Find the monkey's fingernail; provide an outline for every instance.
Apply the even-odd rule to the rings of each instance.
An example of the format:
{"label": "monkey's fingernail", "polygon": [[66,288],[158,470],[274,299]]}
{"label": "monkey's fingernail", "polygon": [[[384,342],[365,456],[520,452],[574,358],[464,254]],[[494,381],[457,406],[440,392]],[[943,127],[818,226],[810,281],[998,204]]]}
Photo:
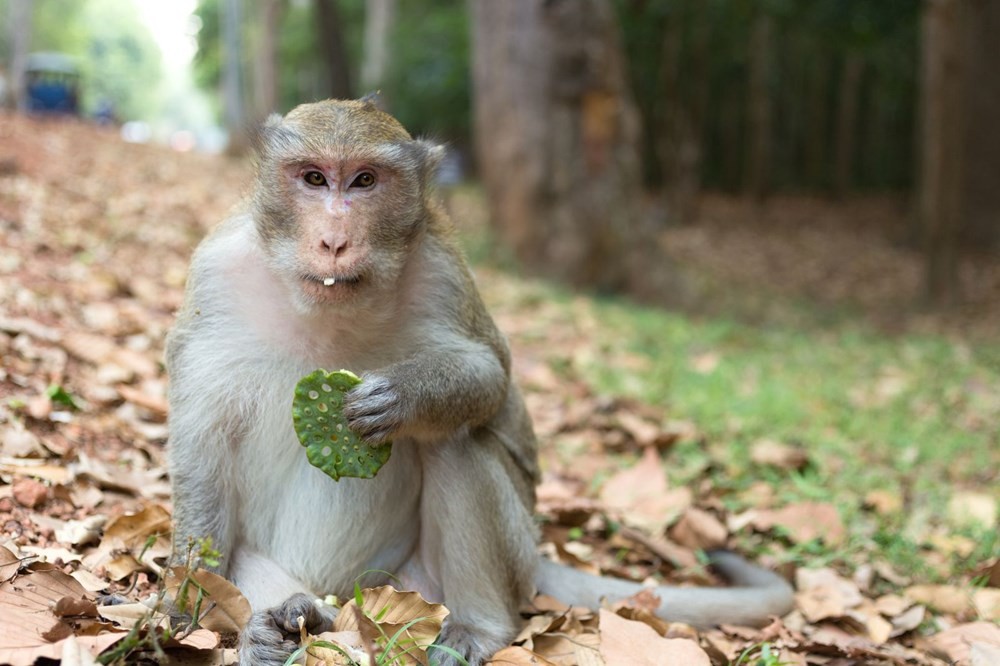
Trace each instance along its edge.
{"label": "monkey's fingernail", "polygon": [[335,284],[336,282],[336,278],[334,277],[328,277],[323,280],[324,287],[325,286],[331,286]]}

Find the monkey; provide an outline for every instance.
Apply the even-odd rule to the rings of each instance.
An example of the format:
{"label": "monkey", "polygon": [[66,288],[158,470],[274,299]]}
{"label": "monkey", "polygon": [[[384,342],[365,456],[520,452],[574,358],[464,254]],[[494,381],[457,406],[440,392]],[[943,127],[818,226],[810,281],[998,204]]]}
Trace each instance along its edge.
{"label": "monkey", "polygon": [[[486,310],[433,185],[443,146],[412,137],[396,119],[366,99],[313,102],[267,119],[254,142],[254,173],[246,200],[198,245],[191,260],[184,302],[165,346],[170,410],[168,461],[173,493],[175,556],[194,538],[210,537],[221,558],[216,571],[232,580],[250,601],[254,614],[239,638],[241,664],[280,665],[294,649],[300,616],[311,631],[322,631],[336,611],[315,602],[319,594],[349,597],[355,584],[383,584],[395,573],[398,587],[416,590],[451,610],[438,640],[475,666],[509,643],[521,627],[519,609],[537,590],[594,607],[604,598],[627,597],[640,589],[638,584],[590,576],[539,560],[533,511],[539,472],[535,434],[521,394],[512,380],[509,345]],[[291,399],[297,379],[319,367],[356,371],[363,381],[344,396],[344,413],[352,430],[375,445],[392,441],[392,456],[373,479],[331,479],[309,464],[291,425]],[[724,552],[714,559],[740,589],[659,589],[665,616],[705,625],[727,622],[758,624],[790,609],[791,589],[782,578]],[[460,663],[447,652],[432,650],[432,662],[446,665]]]}

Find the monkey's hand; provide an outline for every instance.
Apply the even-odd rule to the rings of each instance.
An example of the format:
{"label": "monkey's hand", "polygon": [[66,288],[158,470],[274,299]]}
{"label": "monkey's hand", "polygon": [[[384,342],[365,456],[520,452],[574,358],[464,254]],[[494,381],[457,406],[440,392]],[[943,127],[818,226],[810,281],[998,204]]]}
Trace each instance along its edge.
{"label": "monkey's hand", "polygon": [[407,411],[398,383],[385,376],[377,374],[364,374],[362,383],[348,391],[345,395],[343,412],[350,428],[363,439],[372,444],[380,444],[390,441],[405,422]]}
{"label": "monkey's hand", "polygon": [[378,444],[403,436],[428,441],[450,435],[465,426],[475,426],[485,423],[497,413],[506,399],[508,380],[505,370],[495,355],[484,347],[470,343],[461,347],[444,350],[428,350],[419,357],[393,364],[374,372],[362,374],[362,382],[345,394],[343,412],[351,429],[368,442]]}

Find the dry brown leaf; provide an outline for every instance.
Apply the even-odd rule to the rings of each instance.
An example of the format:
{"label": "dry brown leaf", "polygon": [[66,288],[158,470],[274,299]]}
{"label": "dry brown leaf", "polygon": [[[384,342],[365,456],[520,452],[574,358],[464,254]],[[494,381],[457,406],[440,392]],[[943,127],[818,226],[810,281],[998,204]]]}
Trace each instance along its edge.
{"label": "dry brown leaf", "polygon": [[206,627],[195,630],[181,639],[177,641],[178,644],[199,650],[210,650],[219,646],[220,642],[219,635]]}
{"label": "dry brown leaf", "polygon": [[692,504],[693,496],[688,487],[668,491],[667,480],[658,454],[654,448],[646,448],[637,464],[615,474],[604,483],[600,493],[601,500],[609,509],[619,512],[625,521],[645,529],[654,534],[660,534],[683,511]]}
{"label": "dry brown leaf", "polygon": [[787,470],[799,470],[807,466],[809,461],[807,453],[800,447],[790,445],[770,439],[761,439],[754,442],[750,448],[750,456],[752,461],[759,465],[771,466]]}
{"label": "dry brown leaf", "polygon": [[940,612],[955,614],[960,614],[970,609],[972,605],[971,591],[953,585],[917,585],[904,589],[904,595],[915,602],[924,604]]}
{"label": "dry brown leaf", "polygon": [[11,580],[17,572],[21,565],[21,559],[11,551],[0,545],[0,584]]}
{"label": "dry brown leaf", "polygon": [[948,516],[953,523],[960,526],[975,526],[988,529],[996,529],[998,522],[998,501],[995,494],[963,491],[955,493],[948,502]]}
{"label": "dry brown leaf", "polygon": [[865,496],[864,504],[866,508],[870,508],[880,515],[888,515],[901,511],[903,506],[903,497],[898,493],[883,489],[876,489],[868,492]]}
{"label": "dry brown leaf", "polygon": [[0,473],[18,476],[27,476],[51,482],[57,484],[67,484],[72,478],[72,474],[65,466],[50,464],[34,458],[2,458],[0,462]]}
{"label": "dry brown leaf", "polygon": [[972,595],[972,602],[978,616],[982,619],[996,621],[1000,622],[1000,589],[992,588],[979,588],[974,591]]}
{"label": "dry brown leaf", "polygon": [[578,630],[568,628],[565,633],[555,634],[543,634],[535,637],[533,648],[535,652],[557,666],[600,666],[604,664],[598,649],[600,640],[598,635],[594,633],[582,633]]}
{"label": "dry brown leaf", "polygon": [[[132,628],[135,624],[151,615],[151,610],[146,604],[140,603],[123,603],[125,604],[103,605],[97,607],[99,615],[127,630]],[[152,617],[155,624],[165,627],[171,626],[169,619],[164,613],[153,613]]]}
{"label": "dry brown leaf", "polygon": [[45,457],[46,452],[37,436],[25,428],[18,420],[10,424],[0,427],[0,450],[6,455],[20,458],[25,457]]}
{"label": "dry brown leaf", "polygon": [[809,622],[818,622],[824,619],[842,617],[848,614],[849,610],[861,604],[863,598],[855,582],[839,576],[834,570],[827,568],[814,569],[800,568],[796,572],[796,588],[795,601],[797,607]]}
{"label": "dry brown leaf", "polygon": [[[426,649],[439,634],[444,620],[449,612],[442,604],[432,604],[424,600],[417,591],[398,591],[390,585],[362,590],[363,602],[361,609],[364,613],[364,617],[376,623],[386,635],[392,636],[409,622],[420,620],[403,631],[407,646],[420,646]],[[333,629],[337,631],[361,631],[363,636],[365,632],[359,623],[358,614],[350,610],[358,607],[353,599],[344,605],[334,622]],[[415,650],[406,656],[427,665],[427,655],[425,650]],[[401,654],[399,646],[392,654]]]}
{"label": "dry brown leaf", "polygon": [[[249,620],[252,613],[250,604],[237,587],[219,575],[200,568],[189,573],[184,567],[172,567],[168,572],[165,583],[168,595],[176,600],[181,585],[186,575],[201,587],[207,595],[202,603],[202,614],[199,618],[199,624],[206,629],[223,633],[239,633]],[[188,592],[188,604],[193,603],[197,593],[195,587],[189,587]]]}
{"label": "dry brown leaf", "polygon": [[727,529],[713,514],[695,507],[689,507],[677,522],[670,528],[669,535],[673,540],[682,545],[695,550],[701,549],[710,550],[719,548],[725,545],[728,535]]}
{"label": "dry brown leaf", "polygon": [[[61,657],[63,647],[61,641],[73,633],[72,627],[61,620],[51,611],[63,598],[78,599],[91,599],[90,595],[71,577],[59,570],[50,569],[29,572],[0,584],[0,615],[4,620],[0,625],[0,663],[9,663],[15,666],[26,666],[42,656],[57,659]],[[125,637],[121,634],[77,637],[77,643],[89,649],[103,649]]]}
{"label": "dry brown leaf", "polygon": [[982,642],[973,641],[970,645],[970,666],[997,666],[1000,662],[1000,645],[996,645]]}
{"label": "dry brown leaf", "polygon": [[1000,626],[990,622],[981,621],[959,625],[930,637],[929,643],[936,653],[949,660],[959,663],[969,663],[972,644],[981,644],[989,648],[1000,649]]}
{"label": "dry brown leaf", "polygon": [[92,573],[84,569],[80,569],[69,574],[80,583],[85,590],[92,593],[100,592],[108,589],[110,585],[108,581],[98,577]]}
{"label": "dry brown leaf", "polygon": [[61,655],[61,666],[97,666],[97,662],[94,659],[89,650],[79,644],[74,636],[69,636],[63,643],[63,647]]}
{"label": "dry brown leaf", "polygon": [[519,646],[510,646],[499,651],[486,663],[491,666],[558,666],[543,657],[524,648]]}
{"label": "dry brown leaf", "polygon": [[611,612],[601,609],[600,614],[601,640],[599,652],[608,666],[661,666],[665,664],[675,664],[687,666],[710,666],[710,660],[706,652],[693,641],[684,638],[670,639],[660,637],[650,626],[622,618]]}
{"label": "dry brown leaf", "polygon": [[817,502],[803,502],[789,505],[779,509],[752,511],[751,525],[762,531],[767,531],[779,526],[786,531],[792,541],[799,543],[805,543],[820,537],[828,545],[839,545],[845,537],[846,532],[836,509],[832,504]]}
{"label": "dry brown leaf", "polygon": [[135,388],[122,384],[115,387],[123,399],[147,410],[155,417],[158,422],[162,422],[166,419],[169,408],[167,401],[163,396],[149,394]]}
{"label": "dry brown leaf", "polygon": [[917,605],[891,618],[893,627],[892,636],[896,637],[918,628],[922,623],[926,615],[925,607],[921,605]]}
{"label": "dry brown leaf", "polygon": [[118,548],[130,549],[143,546],[148,538],[153,535],[167,535],[171,533],[170,513],[163,507],[156,504],[148,504],[140,511],[133,514],[120,516],[108,523],[105,529],[103,546]]}

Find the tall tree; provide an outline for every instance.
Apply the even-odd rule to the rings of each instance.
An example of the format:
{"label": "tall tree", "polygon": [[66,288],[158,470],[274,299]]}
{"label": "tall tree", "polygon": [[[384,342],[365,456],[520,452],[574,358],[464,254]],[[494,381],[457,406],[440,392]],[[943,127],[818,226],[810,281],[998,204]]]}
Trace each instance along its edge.
{"label": "tall tree", "polygon": [[1000,187],[997,182],[1000,169],[1000,79],[997,70],[1000,60],[1000,48],[997,44],[997,36],[1000,32],[1000,2],[990,0],[969,3],[964,39],[966,60],[968,64],[966,93],[965,178],[963,197],[966,202],[963,239],[975,247],[1000,248]]}
{"label": "tall tree", "polygon": [[283,0],[258,0],[255,7],[257,14],[256,28],[257,34],[253,65],[254,79],[254,96],[255,116],[260,119],[277,110],[278,100],[277,73],[278,69],[277,54],[277,37],[279,33]]}
{"label": "tall tree", "polygon": [[834,156],[834,189],[836,196],[843,198],[851,188],[857,137],[857,125],[859,106],[859,97],[864,66],[864,61],[859,53],[850,50],[846,56],[842,68],[837,106],[835,145]]}
{"label": "tall tree", "polygon": [[364,54],[360,73],[361,85],[365,93],[378,90],[385,84],[391,57],[390,47],[396,12],[396,0],[369,0],[365,5]]}
{"label": "tall tree", "polygon": [[246,112],[243,97],[242,64],[242,4],[241,0],[222,0],[220,7],[220,15],[222,55],[222,96],[224,121],[230,137],[230,151],[241,152],[245,147]]}
{"label": "tall tree", "polygon": [[32,0],[11,0],[8,10],[9,16],[9,39],[11,52],[9,73],[10,77],[9,83],[11,93],[10,98],[14,107],[24,111],[26,104],[24,96],[25,73],[32,30]]}
{"label": "tall tree", "polygon": [[978,249],[996,249],[1000,244],[1000,192],[996,186],[996,175],[1000,170],[1000,135],[995,128],[1000,113],[1000,87],[995,72],[997,61],[996,30],[1000,29],[1000,6],[994,2],[971,2],[967,0],[929,0],[924,4],[921,106],[921,144],[919,220],[923,234],[925,257],[925,288],[928,299],[938,306],[953,305],[960,296],[958,251],[962,240]]}
{"label": "tall tree", "polygon": [[762,199],[766,194],[770,186],[770,174],[772,143],[772,104],[770,86],[773,21],[766,8],[759,5],[751,27],[749,61],[748,112],[748,141],[745,170],[745,191],[756,199]]}
{"label": "tall tree", "polygon": [[474,0],[472,6],[475,134],[482,177],[489,196],[492,220],[499,234],[527,269],[577,285],[607,290],[627,289],[640,281],[633,271],[636,245],[641,244],[638,205],[641,194],[637,114],[626,83],[621,38],[610,3],[599,0],[518,0],[514,1]]}
{"label": "tall tree", "polygon": [[935,305],[946,306],[954,304],[958,294],[957,258],[959,234],[963,215],[962,192],[965,140],[964,113],[966,65],[961,41],[965,0],[931,0],[925,4],[923,23],[922,98],[922,150],[919,212],[923,229],[926,261],[925,278],[927,296]]}
{"label": "tall tree", "polygon": [[343,99],[352,97],[350,62],[344,38],[343,23],[339,6],[337,0],[314,0],[316,36],[317,44],[326,64],[327,83],[326,92],[329,97]]}

